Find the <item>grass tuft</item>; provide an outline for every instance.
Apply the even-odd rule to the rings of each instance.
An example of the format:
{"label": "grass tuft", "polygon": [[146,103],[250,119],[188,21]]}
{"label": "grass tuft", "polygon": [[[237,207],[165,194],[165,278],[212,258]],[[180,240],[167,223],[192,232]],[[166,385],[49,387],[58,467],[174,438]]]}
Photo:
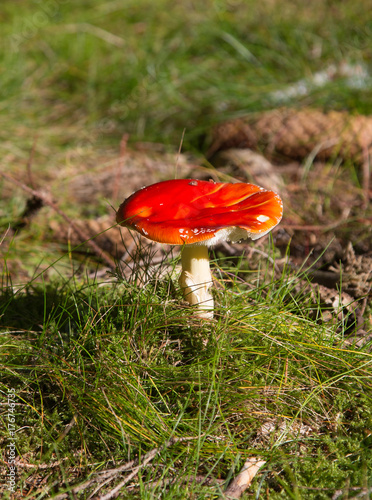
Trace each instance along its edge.
{"label": "grass tuft", "polygon": [[[342,324],[316,324],[302,306],[302,314],[298,314],[298,304],[288,299],[289,276],[285,274],[277,281],[267,282],[268,268],[246,274],[243,269],[221,262],[218,273],[230,278],[216,292],[216,318],[211,321],[199,321],[189,309],[184,309],[171,266],[167,276],[142,283],[124,279],[79,283],[76,279],[49,286],[38,284],[16,292],[10,290],[2,296],[0,312],[3,326],[1,345],[3,373],[1,388],[4,395],[13,387],[17,395],[17,453],[23,463],[58,463],[47,484],[63,474],[65,484],[77,482],[89,471],[112,467],[161,446],[172,437],[178,439],[175,445],[160,452],[150,468],[141,470],[138,485],[127,490],[128,498],[140,494],[147,498],[161,493],[166,498],[209,498],[210,487],[188,483],[185,477],[199,475],[215,479],[225,479],[237,473],[247,456],[258,456],[267,461],[263,478],[274,499],[285,493],[294,497],[303,491],[307,498],[327,498],[328,492],[344,488],[346,470],[349,487],[361,488],[366,480],[366,471],[371,465],[368,427],[371,420],[371,355],[367,347],[358,350],[342,347]],[[21,489],[30,490],[28,470],[20,476]],[[174,290],[174,299],[169,301],[169,290]]]}

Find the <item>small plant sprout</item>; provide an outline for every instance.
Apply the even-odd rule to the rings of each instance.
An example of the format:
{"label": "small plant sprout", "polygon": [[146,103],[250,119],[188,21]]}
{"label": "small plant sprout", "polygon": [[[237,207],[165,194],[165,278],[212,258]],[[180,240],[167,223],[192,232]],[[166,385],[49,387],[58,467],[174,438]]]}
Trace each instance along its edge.
{"label": "small plant sprout", "polygon": [[181,263],[182,271],[179,280],[185,300],[197,308],[197,316],[204,318],[213,318],[214,301],[210,290],[212,279],[209,262],[208,248],[222,241],[236,242],[249,237],[255,240],[266,234],[280,222],[283,208],[281,199],[277,194],[255,185],[246,183],[218,183],[198,180],[182,179],[159,182],[143,188],[133,194],[122,203],[117,212],[116,219],[119,224],[135,230],[151,240],[172,245],[182,245]]}

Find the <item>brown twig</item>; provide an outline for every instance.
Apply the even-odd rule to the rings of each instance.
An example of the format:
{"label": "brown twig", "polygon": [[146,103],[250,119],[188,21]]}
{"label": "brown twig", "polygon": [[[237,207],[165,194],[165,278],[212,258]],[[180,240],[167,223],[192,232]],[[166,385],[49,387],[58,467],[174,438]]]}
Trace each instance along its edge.
{"label": "brown twig", "polygon": [[240,498],[243,493],[250,485],[253,479],[258,472],[261,467],[267,462],[255,457],[249,457],[246,461],[241,471],[233,480],[229,485],[225,491],[225,496],[232,499],[236,499]]}
{"label": "brown twig", "polygon": [[109,500],[114,497],[116,497],[116,494],[129,482],[137,475],[140,469],[145,467],[153,460],[160,450],[155,448],[155,449],[148,453],[140,464],[134,468],[132,472],[122,481],[114,488],[109,492],[103,496],[99,497],[99,500]]}
{"label": "brown twig", "polygon": [[115,269],[116,265],[114,259],[104,253],[102,250],[85,231],[80,228],[52,201],[48,195],[40,191],[31,188],[25,184],[4,172],[0,172],[0,175],[10,182],[16,185],[29,194],[34,197],[41,200],[46,205],[50,207],[64,219],[79,236],[92,250],[99,258],[103,259],[110,269]]}
{"label": "brown twig", "polygon": [[1,237],[0,242],[0,247],[2,244],[6,238],[8,234],[11,230],[10,226],[8,226],[5,232]]}
{"label": "brown twig", "polygon": [[36,185],[34,181],[31,168],[36,148],[37,141],[38,137],[37,133],[34,138],[33,144],[30,153],[29,158],[26,165],[27,173],[29,181],[30,184],[33,189],[36,189]]}
{"label": "brown twig", "polygon": [[63,493],[53,497],[56,500],[63,500],[69,497],[69,493],[76,494],[98,483],[98,488],[94,491],[97,491],[106,484],[114,479],[122,473],[132,469],[132,472],[112,490],[103,496],[97,497],[93,497],[97,500],[108,500],[116,496],[120,489],[137,475],[141,468],[146,467],[160,452],[176,443],[188,441],[197,439],[197,437],[192,437],[180,438],[174,437],[169,440],[163,445],[161,447],[155,448],[143,456],[141,462],[137,459],[128,462],[114,469],[110,469],[98,472],[90,479],[81,484],[71,488],[69,492]]}
{"label": "brown twig", "polygon": [[[181,478],[182,483],[191,483],[200,484],[204,486],[218,486],[222,485],[226,480],[222,479],[200,475],[190,475]],[[155,488],[167,486],[174,484],[180,480],[177,478],[170,478],[168,479],[160,479],[157,481],[153,481],[145,484],[147,488]],[[129,489],[137,487],[136,484],[132,486],[128,486]]]}
{"label": "brown twig", "polygon": [[[290,224],[282,223],[280,226],[281,229],[291,230],[308,231],[319,231],[324,232],[331,231],[344,224],[350,224],[351,220],[347,218],[343,218],[330,224],[324,225],[312,225]],[[356,218],[352,220],[352,222],[360,222],[362,223],[370,220],[367,216],[367,218]]]}

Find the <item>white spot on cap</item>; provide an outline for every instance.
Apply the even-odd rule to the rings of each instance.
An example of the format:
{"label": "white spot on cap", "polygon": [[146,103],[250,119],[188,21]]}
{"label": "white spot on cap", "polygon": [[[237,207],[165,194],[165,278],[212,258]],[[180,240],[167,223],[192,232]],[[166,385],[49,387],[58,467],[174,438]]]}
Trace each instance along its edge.
{"label": "white spot on cap", "polygon": [[263,223],[264,222],[268,221],[269,219],[269,217],[265,215],[259,215],[257,218],[258,221]]}

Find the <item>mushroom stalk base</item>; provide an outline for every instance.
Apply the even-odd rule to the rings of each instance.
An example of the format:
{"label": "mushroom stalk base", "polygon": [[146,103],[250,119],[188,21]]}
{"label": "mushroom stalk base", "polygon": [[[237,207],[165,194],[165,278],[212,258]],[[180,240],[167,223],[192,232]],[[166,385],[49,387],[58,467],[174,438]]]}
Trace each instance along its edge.
{"label": "mushroom stalk base", "polygon": [[213,318],[213,313],[214,303],[212,295],[209,290],[212,284],[212,277],[209,264],[209,259],[208,248],[204,245],[187,245],[183,247],[181,256],[182,272],[179,279],[179,283],[183,292],[184,299],[192,305],[197,307],[197,316],[204,318]]}

